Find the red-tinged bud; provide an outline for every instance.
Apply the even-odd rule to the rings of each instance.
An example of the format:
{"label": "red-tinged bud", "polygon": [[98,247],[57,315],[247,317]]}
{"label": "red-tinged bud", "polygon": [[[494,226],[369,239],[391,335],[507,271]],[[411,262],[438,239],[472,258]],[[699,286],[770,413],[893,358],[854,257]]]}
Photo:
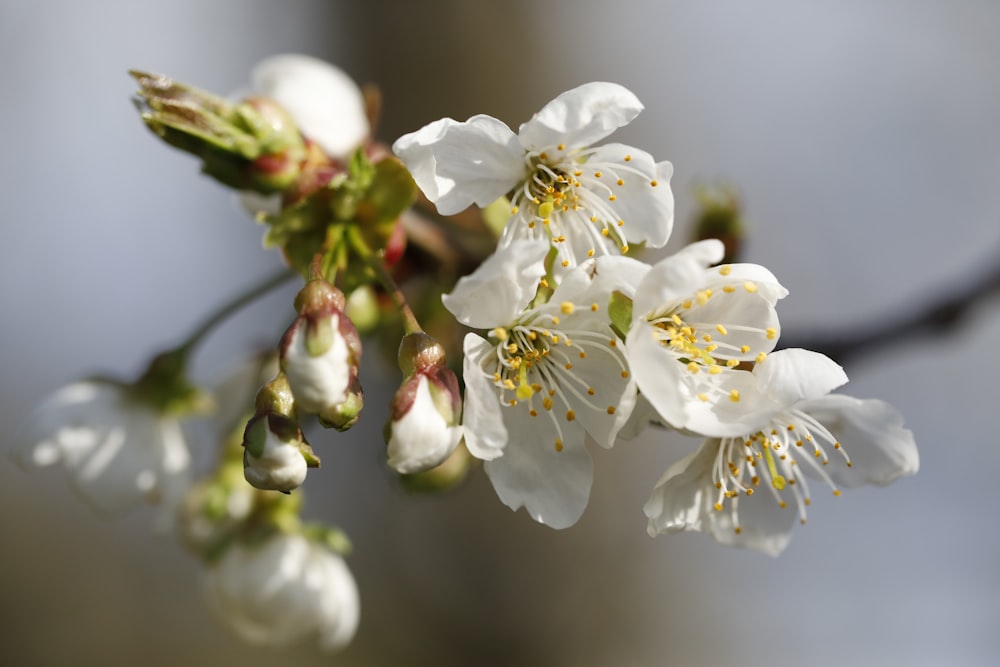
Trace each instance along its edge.
{"label": "red-tinged bud", "polygon": [[244,458],[244,476],[249,483],[259,489],[281,491],[287,493],[301,485],[305,478],[308,467],[318,467],[320,462],[307,443],[295,415],[295,402],[285,376],[280,373],[276,378],[262,387],[257,396],[255,414],[247,423],[243,436]]}
{"label": "red-tinged bud", "polygon": [[410,474],[428,470],[437,466],[447,459],[455,449],[462,436],[461,419],[461,398],[457,377],[445,364],[444,348],[435,340],[423,332],[404,336],[399,349],[399,364],[406,376],[391,404],[390,420],[385,429],[389,465],[399,473]]}
{"label": "red-tinged bud", "polygon": [[281,367],[286,376],[299,411],[319,415],[322,423],[344,430],[357,420],[363,401],[358,376],[361,353],[360,338],[351,320],[344,314],[345,300],[343,294],[326,280],[313,279],[306,284],[295,299],[300,315],[286,332],[280,346]]}
{"label": "red-tinged bud", "polygon": [[402,257],[405,251],[407,243],[407,236],[401,220],[397,220],[394,225],[386,241],[385,246],[383,259],[387,267],[393,267]]}

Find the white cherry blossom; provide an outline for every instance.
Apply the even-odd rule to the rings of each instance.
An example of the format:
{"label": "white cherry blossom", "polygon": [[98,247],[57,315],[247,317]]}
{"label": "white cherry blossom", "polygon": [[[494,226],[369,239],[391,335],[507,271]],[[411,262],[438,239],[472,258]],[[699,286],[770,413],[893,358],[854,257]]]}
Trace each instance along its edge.
{"label": "white cherry blossom", "polygon": [[[620,343],[610,325],[607,298],[619,279],[614,273],[593,273],[593,266],[584,265],[571,272],[545,303],[529,304],[544,271],[542,264],[549,246],[521,239],[497,254],[445,298],[445,304],[463,323],[489,330],[486,338],[472,332],[465,337],[464,377],[466,384],[464,419],[466,446],[474,456],[486,460],[485,469],[502,501],[514,510],[524,506],[535,520],[558,529],[574,524],[586,506],[592,479],[592,461],[584,443],[587,434],[602,447],[611,447],[635,402],[635,390]],[[478,301],[506,305],[491,314]],[[461,295],[478,295],[471,301]]]}
{"label": "white cherry blossom", "polygon": [[479,114],[462,123],[446,117],[398,139],[392,149],[408,167],[419,187],[444,216],[456,213],[471,205],[485,206],[505,195],[510,195],[512,210],[499,243],[500,249],[519,239],[544,239],[558,249],[557,270],[566,269],[597,255],[625,253],[629,244],[644,243],[653,248],[665,245],[672,229],[674,204],[669,182],[673,169],[669,162],[657,162],[645,151],[621,144],[591,145],[633,120],[643,107],[634,94],[616,83],[592,82],[562,93],[520,127],[518,134],[493,117]]}
{"label": "white cherry blossom", "polygon": [[343,161],[368,139],[370,131],[362,92],[354,81],[340,69],[322,60],[302,54],[282,54],[269,57],[255,65],[251,74],[251,85],[253,92],[278,102],[292,117],[303,135],[318,144],[329,157]]}
{"label": "white cherry blossom", "polygon": [[301,535],[279,533],[258,544],[233,544],[206,573],[205,588],[210,604],[221,620],[245,641],[256,645],[283,646],[315,634],[322,650],[337,650],[348,644],[356,632],[360,611],[358,590],[353,576],[342,558],[328,548]]}
{"label": "white cherry blossom", "polygon": [[63,387],[43,401],[28,420],[14,456],[23,468],[32,469],[62,464],[78,494],[100,513],[110,515],[120,514],[143,502],[163,504],[164,522],[168,522],[189,484],[190,455],[179,423],[175,418],[162,414],[129,394],[128,387],[107,382],[82,381]]}
{"label": "white cherry blossom", "polygon": [[765,391],[784,407],[738,437],[707,438],[698,450],[671,466],[661,478],[645,506],[650,536],[681,531],[705,531],[721,543],[777,555],[787,546],[795,519],[806,523],[806,509],[813,501],[808,479],[818,480],[839,497],[841,488],[869,484],[884,485],[918,470],[919,459],[912,433],[902,427],[902,417],[885,402],[827,394],[848,380],[840,367],[819,353],[796,349],[774,352],[752,371]]}
{"label": "white cherry blossom", "polygon": [[669,426],[711,436],[737,435],[746,432],[748,425],[765,413],[777,409],[771,398],[757,390],[757,381],[751,373],[737,368],[741,362],[761,361],[773,348],[780,332],[774,305],[788,293],[766,268],[753,264],[733,264],[711,267],[723,257],[723,244],[715,239],[694,243],[651,267],[637,269],[638,280],[631,281],[632,323],[626,341],[628,360],[641,393]]}

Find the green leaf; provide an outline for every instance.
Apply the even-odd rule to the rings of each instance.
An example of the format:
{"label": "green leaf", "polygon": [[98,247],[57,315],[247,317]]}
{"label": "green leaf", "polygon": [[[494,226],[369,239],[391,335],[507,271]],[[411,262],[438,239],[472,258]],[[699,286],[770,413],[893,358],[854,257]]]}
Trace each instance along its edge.
{"label": "green leaf", "polygon": [[612,328],[621,339],[625,339],[631,327],[633,310],[633,303],[632,299],[620,291],[616,290],[611,293],[608,308],[608,312],[612,324]]}

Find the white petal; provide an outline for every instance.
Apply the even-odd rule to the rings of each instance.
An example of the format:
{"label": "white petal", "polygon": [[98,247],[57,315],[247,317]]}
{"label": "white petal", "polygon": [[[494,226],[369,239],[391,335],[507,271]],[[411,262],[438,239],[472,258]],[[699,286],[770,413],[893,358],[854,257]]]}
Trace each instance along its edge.
{"label": "white petal", "polygon": [[[604,204],[616,214],[616,219],[608,221],[617,226],[620,220],[624,223],[617,230],[631,244],[645,243],[649,247],[656,248],[663,247],[670,237],[674,220],[674,199],[670,185],[673,169],[671,162],[655,163],[651,155],[639,149],[621,144],[610,144],[594,149],[588,163],[599,163],[615,199]],[[626,172],[625,167],[641,171],[642,175]],[[615,177],[620,177],[622,185],[616,185]],[[615,164],[622,168],[615,170]]]}
{"label": "white petal", "polygon": [[591,302],[597,302],[602,311],[606,312],[611,293],[618,290],[631,298],[643,277],[650,269],[649,265],[634,258],[616,255],[605,255],[586,261],[565,275],[550,299],[550,303],[559,303],[567,301],[583,304]]}
{"label": "white petal", "polygon": [[[717,292],[702,305],[695,302],[689,310],[682,315],[685,323],[694,327],[700,336],[708,332],[713,338],[713,343],[720,346],[717,357],[725,359],[733,358],[749,360],[753,359],[761,352],[769,353],[777,342],[781,327],[773,304],[758,292],[750,293],[741,288],[729,293],[723,291]],[[749,350],[745,353],[741,352],[744,346]],[[723,324],[721,331],[716,327]]]}
{"label": "white petal", "polygon": [[714,487],[711,482],[711,468],[719,441],[705,442],[699,449],[670,466],[655,486],[651,495],[644,506],[644,512],[648,520],[647,529],[650,536],[683,531],[701,531],[707,513],[712,511]]}
{"label": "white petal", "polygon": [[557,434],[550,420],[544,415],[534,418],[527,418],[527,411],[512,409],[504,412],[521,418],[513,418],[506,420],[511,439],[501,457],[486,462],[484,468],[501,500],[513,510],[524,507],[535,521],[559,529],[573,525],[582,514],[588,501],[593,473],[593,464],[584,444],[583,430],[570,424],[563,426],[562,434],[563,448],[559,452],[554,445]]}
{"label": "white petal", "polygon": [[547,104],[528,121],[520,126],[519,135],[521,145],[530,150],[540,149],[560,143],[573,147],[585,147],[609,135],[615,130],[631,122],[642,110],[643,106],[632,92],[618,84],[602,82],[591,82],[565,92]]}
{"label": "white petal", "polygon": [[398,422],[392,423],[390,440],[387,446],[388,465],[401,474],[410,474],[430,469],[440,464],[453,452],[462,436],[462,427],[449,426],[435,406],[431,395],[426,376],[421,375],[418,379],[418,383],[413,402],[408,411]]}
{"label": "white petal", "polygon": [[470,453],[477,458],[484,460],[494,459],[501,455],[508,442],[508,435],[492,378],[485,375],[480,367],[480,363],[486,355],[493,355],[495,348],[488,341],[473,333],[468,333],[464,340],[463,378],[466,384],[463,408],[463,415],[465,442]]}
{"label": "white petal", "polygon": [[716,289],[725,285],[743,286],[752,283],[756,289],[756,293],[766,298],[772,307],[779,300],[788,295],[788,290],[781,285],[771,271],[760,265],[747,263],[738,263],[720,267],[710,274],[710,279],[706,282],[705,287]]}
{"label": "white petal", "polygon": [[720,240],[710,239],[690,244],[680,251],[662,260],[652,267],[638,287],[636,294],[633,312],[635,318],[645,317],[649,313],[655,312],[666,304],[671,304],[690,297],[705,287],[705,270],[709,265],[719,262],[724,254],[724,247]]}
{"label": "white petal", "polygon": [[682,428],[687,420],[687,404],[692,398],[682,393],[682,374],[684,367],[670,351],[666,350],[659,342],[652,326],[643,320],[634,323],[626,339],[626,352],[631,373],[641,393],[655,409],[666,423],[677,428]]}
{"label": "white petal", "polygon": [[822,354],[804,349],[795,348],[782,350],[769,354],[763,361],[756,364],[753,370],[763,389],[769,393],[780,403],[789,407],[800,400],[816,399],[824,396],[849,381],[842,368],[831,359]]}
{"label": "white petal", "polygon": [[[787,546],[790,540],[792,528],[799,516],[791,506],[782,508],[768,493],[758,493],[751,497],[743,496],[727,501],[722,511],[714,512],[709,516],[708,531],[720,544],[754,550],[774,557],[779,555]],[[736,531],[731,504],[736,500],[740,532]]]}
{"label": "white petal", "polygon": [[[783,406],[777,403],[766,393],[762,391],[755,377],[749,371],[727,370],[717,376],[709,376],[703,371],[695,375],[685,372],[684,381],[680,387],[680,394],[687,399],[687,413],[685,422],[678,427],[698,434],[714,437],[735,437],[755,432],[770,420]],[[708,393],[712,396],[722,394],[705,402],[697,398],[698,393]],[[732,400],[727,396],[738,391],[738,400]],[[716,389],[714,394],[710,388],[713,384]]]}
{"label": "white petal", "polygon": [[362,94],[355,82],[339,68],[313,57],[294,54],[272,56],[260,62],[252,69],[251,80],[254,92],[276,101],[291,114],[303,135],[315,142],[331,157],[342,160],[365,141],[370,133]]}
{"label": "white petal", "polygon": [[298,322],[281,360],[281,366],[285,373],[299,410],[305,413],[319,413],[331,406],[338,405],[346,400],[350,381],[350,353],[345,337],[339,333],[339,315],[332,313],[330,325],[333,333],[331,347],[318,357],[310,355],[306,345],[306,324],[303,319]]}
{"label": "white petal", "polygon": [[549,249],[548,243],[524,240],[514,242],[507,247],[496,252],[488,258],[471,274],[460,279],[451,293],[441,296],[445,307],[462,323],[475,328],[490,328],[510,325],[535,296],[540,278],[545,275],[544,259]]}
{"label": "white petal", "polygon": [[830,463],[822,469],[839,485],[849,487],[871,484],[886,485],[903,476],[915,474],[919,468],[919,457],[912,431],[903,428],[903,416],[885,401],[870,399],[864,400],[842,395],[831,395],[798,404],[796,409],[807,413],[828,429],[842,445],[854,464],[849,469],[835,452],[830,452]]}
{"label": "white petal", "polygon": [[[792,509],[782,508],[765,494],[726,500],[719,512],[713,508],[718,497],[718,491],[712,482],[711,471],[720,443],[718,439],[708,439],[694,452],[671,466],[657,484],[644,509],[648,522],[647,530],[651,536],[682,531],[705,531],[722,544],[752,549],[774,556],[778,555],[787,545],[796,514]],[[735,499],[740,531],[736,531],[733,509]]]}
{"label": "white petal", "polygon": [[436,204],[441,215],[451,215],[462,211],[473,203],[485,207],[512,189],[525,175],[524,152],[512,131],[501,121],[486,115],[477,115],[462,123],[448,118],[436,121],[415,132],[400,137],[393,145],[393,151],[402,160],[425,195]]}

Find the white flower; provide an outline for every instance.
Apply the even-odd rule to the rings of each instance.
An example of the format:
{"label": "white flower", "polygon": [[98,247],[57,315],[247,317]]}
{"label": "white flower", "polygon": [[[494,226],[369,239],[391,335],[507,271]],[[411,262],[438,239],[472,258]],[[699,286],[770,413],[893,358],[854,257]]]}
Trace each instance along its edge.
{"label": "white flower", "polygon": [[822,481],[839,497],[841,488],[868,484],[885,485],[902,476],[916,473],[920,462],[912,433],[902,427],[902,418],[891,406],[879,400],[863,400],[827,393],[847,381],[841,368],[822,355],[804,350],[783,350],[769,355],[753,372],[764,388],[786,407],[740,437],[708,438],[697,451],[668,468],[645,505],[649,535],[682,531],[706,531],[721,543],[778,555],[787,545],[795,517],[803,524],[812,498],[807,477]]}
{"label": "white flower", "polygon": [[370,132],[362,93],[353,80],[339,68],[314,57],[295,54],[284,54],[270,57],[258,63],[251,72],[251,85],[254,92],[277,102],[291,115],[303,135],[318,144],[329,157],[342,161],[367,140]]}
{"label": "white flower", "polygon": [[753,374],[735,368],[742,362],[760,361],[773,349],[780,331],[774,304],[788,293],[766,268],[752,264],[735,264],[708,268],[723,257],[723,245],[715,239],[694,243],[645,271],[633,285],[632,323],[626,341],[628,360],[641,393],[669,425],[704,435],[722,436],[742,434],[764,412],[777,409],[770,399],[759,392]]}
{"label": "white flower", "polygon": [[165,520],[169,520],[189,484],[190,457],[178,420],[160,413],[129,395],[127,386],[94,381],[82,381],[64,387],[43,401],[30,418],[21,439],[22,444],[15,453],[18,462],[27,470],[62,463],[74,487],[81,497],[102,514],[119,514],[142,502],[163,503]]}
{"label": "white flower", "polygon": [[500,241],[501,249],[520,239],[543,239],[557,247],[560,267],[570,267],[596,255],[624,252],[628,244],[644,242],[652,248],[665,245],[673,225],[673,198],[669,185],[673,166],[668,162],[657,163],[647,152],[620,144],[590,146],[631,121],[643,108],[636,96],[620,85],[595,81],[567,91],[547,104],[514,134],[504,123],[487,115],[477,115],[464,122],[443,118],[397,140],[392,148],[410,170],[419,187],[444,216],[456,213],[474,203],[482,207],[509,193],[513,209]]}
{"label": "white flower", "polygon": [[471,454],[486,461],[485,469],[502,501],[514,510],[524,505],[533,519],[558,529],[574,524],[586,505],[592,479],[592,462],[584,441],[587,433],[602,447],[611,447],[635,402],[635,389],[619,343],[609,323],[608,298],[618,279],[613,273],[595,275],[586,264],[569,274],[545,304],[528,306],[544,270],[542,265],[549,246],[521,239],[498,253],[444,298],[445,305],[464,324],[490,330],[488,339],[471,333],[464,340],[464,377],[466,384],[464,411],[465,441]]}
{"label": "white flower", "polygon": [[[452,396],[458,397],[458,384],[455,378],[453,387],[443,388],[431,383],[427,375],[418,373],[403,383],[393,402],[393,415],[389,424],[388,465],[401,474],[410,474],[428,470],[442,463],[454,451],[462,437],[462,428],[458,423],[461,411],[452,408]],[[439,395],[441,406],[435,398],[435,394]],[[444,369],[454,378],[454,374]]]}
{"label": "white flower", "polygon": [[320,647],[326,651],[344,647],[354,636],[359,618],[359,597],[355,581],[342,558],[327,548],[298,535],[276,534],[260,545],[233,544],[206,573],[205,588],[211,605],[222,621],[244,640],[257,645],[283,646],[317,632]]}
{"label": "white flower", "polygon": [[319,354],[312,354],[307,344],[308,324],[305,318],[299,318],[293,326],[286,344],[282,345],[281,366],[287,377],[298,408],[305,413],[319,413],[328,407],[340,404],[346,400],[351,378],[352,359],[348,341],[340,332],[341,313],[333,313],[328,316],[330,338],[328,347]]}
{"label": "white flower", "polygon": [[301,448],[301,433],[297,427],[293,429],[284,425],[292,439],[285,440],[273,431],[269,423],[269,419],[266,415],[251,420],[246,429],[245,442],[254,444],[246,444],[244,451],[244,476],[251,485],[259,489],[289,492],[302,484],[307,474],[307,462]]}

